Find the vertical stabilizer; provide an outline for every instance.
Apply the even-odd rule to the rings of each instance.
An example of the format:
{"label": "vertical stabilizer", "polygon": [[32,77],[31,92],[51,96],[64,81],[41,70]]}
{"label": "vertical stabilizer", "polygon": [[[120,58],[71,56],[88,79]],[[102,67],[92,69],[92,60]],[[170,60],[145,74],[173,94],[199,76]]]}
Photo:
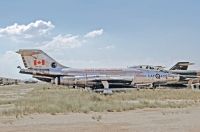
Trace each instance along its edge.
{"label": "vertical stabilizer", "polygon": [[193,65],[193,63],[187,62],[179,62],[175,64],[170,70],[187,70],[189,65]]}
{"label": "vertical stabilizer", "polygon": [[24,65],[26,68],[37,69],[42,69],[59,68],[68,68],[60,64],[41,50],[35,49],[20,49],[20,50],[16,52],[21,55]]}

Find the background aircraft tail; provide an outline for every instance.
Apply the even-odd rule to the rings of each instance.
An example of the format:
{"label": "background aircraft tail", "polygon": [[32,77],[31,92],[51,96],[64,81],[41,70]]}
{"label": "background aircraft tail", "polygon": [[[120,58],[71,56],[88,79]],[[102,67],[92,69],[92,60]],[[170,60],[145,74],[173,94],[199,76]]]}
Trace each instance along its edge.
{"label": "background aircraft tail", "polygon": [[38,69],[42,69],[59,68],[68,68],[64,66],[55,61],[54,59],[49,56],[44,52],[42,50],[34,49],[20,49],[20,50],[16,52],[21,55],[22,59],[23,62],[25,67],[27,68]]}
{"label": "background aircraft tail", "polygon": [[187,62],[179,62],[175,64],[170,70],[187,70],[189,65],[193,65],[193,63]]}

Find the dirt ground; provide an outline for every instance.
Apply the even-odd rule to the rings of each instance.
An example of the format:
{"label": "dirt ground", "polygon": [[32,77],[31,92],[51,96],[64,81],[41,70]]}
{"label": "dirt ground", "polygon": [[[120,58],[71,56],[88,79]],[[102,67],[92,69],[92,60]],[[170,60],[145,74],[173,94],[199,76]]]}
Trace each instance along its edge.
{"label": "dirt ground", "polygon": [[[86,114],[82,113],[76,113],[54,114],[36,114],[19,116],[0,116],[0,132],[62,132],[145,132],[193,132],[200,132],[200,105],[186,108],[151,108],[141,109],[123,112],[101,112],[103,113],[90,112]],[[35,89],[30,85],[17,86],[5,86],[1,87],[0,92],[0,100],[3,101],[16,100],[21,98],[29,92]],[[0,104],[0,111],[7,109],[12,109],[14,106],[8,102]]]}
{"label": "dirt ground", "polygon": [[200,132],[200,107],[190,107],[192,108],[176,109],[147,109],[122,112],[90,113],[86,114],[82,113],[72,113],[52,115],[46,114],[38,115],[40,114],[29,115],[22,117],[1,117],[0,122],[0,131],[5,132],[55,132],[53,131],[62,132],[104,132],[102,131],[111,132],[142,132],[146,131],[151,132],[175,132],[179,131],[184,132]]}

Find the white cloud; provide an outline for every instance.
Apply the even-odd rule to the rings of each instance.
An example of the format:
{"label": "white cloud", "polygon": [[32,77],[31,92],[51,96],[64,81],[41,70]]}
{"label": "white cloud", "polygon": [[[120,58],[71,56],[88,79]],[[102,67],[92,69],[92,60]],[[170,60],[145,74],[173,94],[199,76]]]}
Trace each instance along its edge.
{"label": "white cloud", "polygon": [[83,42],[84,44],[84,40],[81,40],[79,36],[67,35],[60,35],[62,34],[58,35],[55,37],[53,39],[42,46],[39,48],[44,49],[49,51],[56,50],[60,50],[68,48],[76,48],[81,46],[82,44]]}
{"label": "white cloud", "polygon": [[46,35],[49,31],[50,30],[54,28],[55,26],[49,21],[37,20],[37,21],[30,23],[26,25],[20,25],[16,23],[10,26],[4,27],[6,28],[0,28],[0,36],[3,37],[8,37],[15,40],[22,40],[29,39],[37,37],[41,37],[42,35]]}
{"label": "white cloud", "polygon": [[8,51],[4,53],[5,54],[0,55],[0,71],[1,75],[0,76],[2,77],[17,78],[22,77],[21,75],[20,77],[19,70],[17,70],[17,66],[23,66],[22,61],[20,56],[18,55],[13,51]]}
{"label": "white cloud", "polygon": [[[61,35],[63,34],[58,35],[55,37],[50,41],[44,43],[43,46],[39,46],[39,48],[44,49],[47,51],[53,51],[57,50],[55,51],[62,50],[68,48],[76,48],[80,47],[85,43],[87,42],[86,38],[93,38],[95,37],[103,34],[103,29],[98,30],[92,31],[88,33],[84,36],[72,35],[71,34],[65,35]],[[109,49],[114,48],[114,46],[108,46],[105,48]]]}
{"label": "white cloud", "polygon": [[99,36],[101,36],[103,34],[104,30],[102,29],[98,29],[100,30],[95,30],[87,33],[87,35],[86,33],[84,37],[87,38],[93,38]]}
{"label": "white cloud", "polygon": [[90,32],[83,36],[75,35],[70,35],[72,34],[66,35],[62,34],[56,35],[51,34],[50,30],[56,27],[50,21],[37,20],[34,22],[32,22],[26,25],[22,24],[21,25],[16,23],[12,25],[8,26],[4,28],[0,28],[0,37],[4,37],[4,38],[12,40],[19,45],[16,46],[20,47],[24,47],[29,48],[29,47],[34,48],[32,47],[44,49],[49,51],[56,50],[62,50],[68,48],[74,48],[81,47],[83,43],[85,43],[90,39],[85,39],[88,38],[94,38],[103,34],[103,29],[95,30]]}

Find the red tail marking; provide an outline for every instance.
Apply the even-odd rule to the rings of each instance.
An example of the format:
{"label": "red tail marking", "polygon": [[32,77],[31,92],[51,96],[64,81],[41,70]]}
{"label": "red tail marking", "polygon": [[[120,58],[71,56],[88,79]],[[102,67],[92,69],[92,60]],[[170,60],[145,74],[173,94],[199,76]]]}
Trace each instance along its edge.
{"label": "red tail marking", "polygon": [[34,60],[34,65],[37,65],[37,60]]}
{"label": "red tail marking", "polygon": [[45,60],[42,60],[42,65],[45,65]]}
{"label": "red tail marking", "polygon": [[34,65],[36,66],[41,65],[45,65],[45,60],[34,60]]}

